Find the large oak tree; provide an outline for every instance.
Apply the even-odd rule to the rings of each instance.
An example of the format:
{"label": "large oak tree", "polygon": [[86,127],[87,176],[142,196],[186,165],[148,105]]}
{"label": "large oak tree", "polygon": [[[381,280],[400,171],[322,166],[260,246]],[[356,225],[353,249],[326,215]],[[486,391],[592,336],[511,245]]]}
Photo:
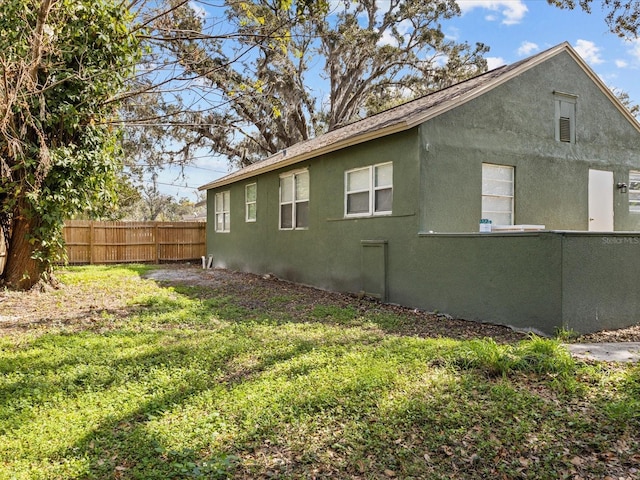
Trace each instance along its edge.
{"label": "large oak tree", "polygon": [[[202,14],[195,3],[182,0],[168,0],[167,14],[154,17],[152,34],[148,39],[156,56],[149,64],[156,80],[168,71],[181,73],[180,101],[191,104],[190,108],[176,107],[181,102],[167,101],[156,110],[149,112],[149,103],[143,106],[148,111],[149,127],[157,131],[160,124],[180,142],[171,144],[175,152],[188,156],[193,146],[207,147],[237,164],[248,164],[289,146],[400,102],[452,84],[486,70],[486,63],[482,56],[488,49],[482,44],[472,46],[445,38],[441,23],[461,13],[454,0],[433,0],[417,2],[410,0],[366,0],[335,2],[302,2],[283,9],[282,0],[227,0],[216,11],[219,16]],[[325,97],[317,90],[320,82],[327,86]]]}

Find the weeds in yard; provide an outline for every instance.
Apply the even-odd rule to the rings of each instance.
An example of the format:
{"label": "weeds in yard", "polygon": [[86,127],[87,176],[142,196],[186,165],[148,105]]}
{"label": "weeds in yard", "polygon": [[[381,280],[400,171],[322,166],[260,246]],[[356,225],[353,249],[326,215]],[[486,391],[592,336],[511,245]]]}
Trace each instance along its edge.
{"label": "weeds in yard", "polygon": [[572,329],[562,328],[558,328],[555,332],[555,338],[563,342],[568,342],[575,339],[579,337],[579,333]]}
{"label": "weeds in yard", "polygon": [[0,338],[0,479],[111,478],[144,479],[301,478],[575,478],[634,477],[640,458],[640,367],[593,365],[575,362],[558,341],[532,337],[516,344],[500,344],[488,338],[463,341],[444,338],[421,338],[387,333],[407,319],[326,302],[308,306],[308,321],[288,322],[282,308],[286,301],[265,301],[263,297],[239,298],[198,288],[164,286],[140,277],[149,267],[90,267],[65,270],[59,276],[67,283],[93,292],[117,283],[125,312],[96,322],[90,329],[65,326],[12,332]]}
{"label": "weeds in yard", "polygon": [[574,375],[576,370],[575,362],[567,350],[561,346],[559,342],[531,335],[529,340],[514,345],[504,344],[497,344],[493,339],[487,338],[462,343],[458,348],[451,351],[450,363],[465,369],[475,369],[483,372],[489,376],[505,375],[516,372],[543,374],[553,374],[568,377]]}

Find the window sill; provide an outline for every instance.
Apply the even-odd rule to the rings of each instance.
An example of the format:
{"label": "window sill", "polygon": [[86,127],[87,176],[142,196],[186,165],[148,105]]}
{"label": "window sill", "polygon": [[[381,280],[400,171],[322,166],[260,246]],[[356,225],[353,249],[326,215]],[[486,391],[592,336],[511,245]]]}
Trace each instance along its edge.
{"label": "window sill", "polygon": [[327,218],[326,221],[329,222],[350,221],[359,220],[367,220],[389,218],[397,218],[412,217],[416,215],[415,213],[410,213],[408,214],[382,214],[374,215],[358,216],[354,216],[335,218]]}
{"label": "window sill", "polygon": [[377,213],[371,214],[370,213],[364,214],[349,214],[344,216],[343,218],[346,219],[354,219],[361,218],[378,217],[391,216],[394,214],[391,212],[379,212],[381,213]]}
{"label": "window sill", "polygon": [[430,237],[453,238],[467,238],[471,237],[484,238],[509,237],[537,236],[551,232],[547,230],[538,230],[536,231],[509,231],[477,232],[419,232],[417,237],[425,238]]}

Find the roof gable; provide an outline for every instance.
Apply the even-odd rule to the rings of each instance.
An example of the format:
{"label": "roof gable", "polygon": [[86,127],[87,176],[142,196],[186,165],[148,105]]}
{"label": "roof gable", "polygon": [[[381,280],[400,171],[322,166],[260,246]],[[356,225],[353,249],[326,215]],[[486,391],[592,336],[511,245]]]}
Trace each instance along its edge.
{"label": "roof gable", "polygon": [[563,52],[568,52],[590,78],[640,133],[640,124],[595,73],[568,43],[563,43],[515,63],[498,68],[390,109],[349,124],[320,136],[298,143],[267,158],[200,187],[199,191],[226,185],[295,164],[328,153],[371,140],[407,130],[476,98],[530,69]]}

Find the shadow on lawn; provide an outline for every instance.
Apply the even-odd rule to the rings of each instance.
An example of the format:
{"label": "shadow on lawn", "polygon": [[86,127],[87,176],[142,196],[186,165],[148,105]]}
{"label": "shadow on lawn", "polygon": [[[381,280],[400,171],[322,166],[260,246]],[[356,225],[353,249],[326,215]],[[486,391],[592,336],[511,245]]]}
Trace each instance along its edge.
{"label": "shadow on lawn", "polygon": [[[86,462],[85,478],[226,478],[235,475],[242,478],[342,478],[394,476],[444,478],[458,471],[469,479],[496,473],[497,452],[505,452],[501,475],[520,476],[533,444],[528,439],[539,439],[537,456],[548,470],[529,470],[533,476],[553,478],[565,467],[553,441],[556,428],[579,420],[551,395],[547,383],[533,381],[545,395],[527,389],[525,380],[513,388],[503,379],[550,375],[570,400],[577,367],[551,345],[543,342],[518,349],[487,340],[460,343],[452,340],[422,340],[411,338],[410,324],[421,320],[422,336],[453,334],[459,338],[484,330],[469,330],[450,320],[348,297],[257,277],[238,276],[238,281],[214,288],[159,282],[163,289],[122,310],[121,317],[101,316],[84,331],[45,333],[18,348],[12,358],[0,357],[0,373],[16,379],[0,390],[0,404],[12,406],[0,419],[12,417],[9,432],[40,431],[37,441],[54,442],[52,430],[69,431],[73,439],[30,462]],[[621,437],[640,378],[629,382],[630,395],[620,399],[624,413],[603,439],[611,443]],[[57,418],[68,423],[52,427],[47,422]],[[582,443],[570,444],[568,448],[586,448]]]}
{"label": "shadow on lawn", "polygon": [[[211,286],[202,281],[194,285],[188,282],[155,280],[160,287],[169,288],[186,298],[201,302],[208,311],[222,320],[235,322],[250,321],[284,323],[290,322],[299,323],[319,322],[332,325],[357,326],[374,326],[389,334],[435,338],[471,339],[489,337],[500,343],[514,343],[527,338],[525,334],[500,325],[484,324],[399,306],[381,303],[373,299],[326,291],[277,279],[271,276],[264,277],[259,275],[237,272],[216,271],[204,275],[221,275],[223,280],[211,280]],[[201,271],[194,269],[194,274]]]}
{"label": "shadow on lawn", "polygon": [[[379,359],[373,374],[369,362],[352,366],[366,375],[335,376],[329,384],[308,382],[307,375],[286,371],[281,378],[266,380],[259,378],[261,373],[276,370],[285,363],[294,361],[314,349],[306,342],[294,343],[281,351],[261,356],[244,369],[241,377],[233,374],[238,372],[236,362],[252,349],[244,348],[214,368],[211,376],[190,378],[159,393],[148,392],[149,398],[124,414],[101,422],[69,449],[60,450],[53,458],[71,456],[90,459],[87,476],[99,478],[229,478],[237,467],[251,478],[294,475],[300,478],[308,478],[317,466],[340,476],[347,471],[356,474],[356,462],[367,456],[367,443],[362,443],[362,436],[373,432],[354,423],[349,431],[344,431],[344,422],[380,422],[383,426],[390,421],[375,411],[378,399],[393,390],[392,374]],[[214,344],[206,340],[194,350],[190,340],[128,361],[151,366],[178,368],[191,364],[189,358],[203,356]],[[311,436],[297,435],[296,428],[313,418]],[[187,348],[192,353],[174,358],[173,351],[175,346],[182,352]],[[378,443],[383,439],[376,434],[370,441]],[[200,395],[207,406],[200,406]],[[178,437],[168,442],[166,436]],[[183,447],[169,447],[172,442]],[[191,412],[192,418],[182,418]]]}
{"label": "shadow on lawn", "polygon": [[[39,345],[57,345],[56,357],[51,359],[23,358],[17,369],[2,365],[2,372],[6,374],[19,370],[37,372],[30,380],[16,383],[0,391],[0,399],[11,399],[11,404],[22,406],[22,414],[11,418],[11,430],[19,431],[33,428],[28,424],[40,422],[33,412],[40,412],[45,418],[78,414],[66,427],[71,436],[84,429],[88,430],[80,439],[56,452],[48,452],[45,456],[63,463],[71,459],[87,459],[89,463],[87,475],[93,478],[184,478],[188,477],[225,478],[235,462],[229,452],[234,445],[226,444],[211,448],[210,439],[202,438],[184,448],[171,449],[159,433],[168,425],[153,425],[165,415],[187,408],[202,394],[213,400],[207,410],[215,409],[215,396],[223,397],[243,382],[249,382],[273,366],[304,354],[314,347],[308,342],[295,342],[256,357],[257,342],[232,342],[217,336],[204,336],[194,331],[184,334],[171,331],[154,333],[136,332],[114,332],[104,335],[84,334],[73,343],[66,335],[41,336],[32,346],[37,349]],[[97,413],[90,404],[98,398],[103,404],[113,402],[116,406]],[[215,415],[206,421],[208,430],[214,429],[219,417]],[[145,344],[155,347],[138,352],[137,347]],[[88,340],[92,348],[81,348]],[[179,444],[182,432],[173,432],[177,436]],[[65,429],[64,425],[56,425],[54,429]],[[110,374],[102,375],[105,368]],[[252,356],[248,363],[245,356]]]}

